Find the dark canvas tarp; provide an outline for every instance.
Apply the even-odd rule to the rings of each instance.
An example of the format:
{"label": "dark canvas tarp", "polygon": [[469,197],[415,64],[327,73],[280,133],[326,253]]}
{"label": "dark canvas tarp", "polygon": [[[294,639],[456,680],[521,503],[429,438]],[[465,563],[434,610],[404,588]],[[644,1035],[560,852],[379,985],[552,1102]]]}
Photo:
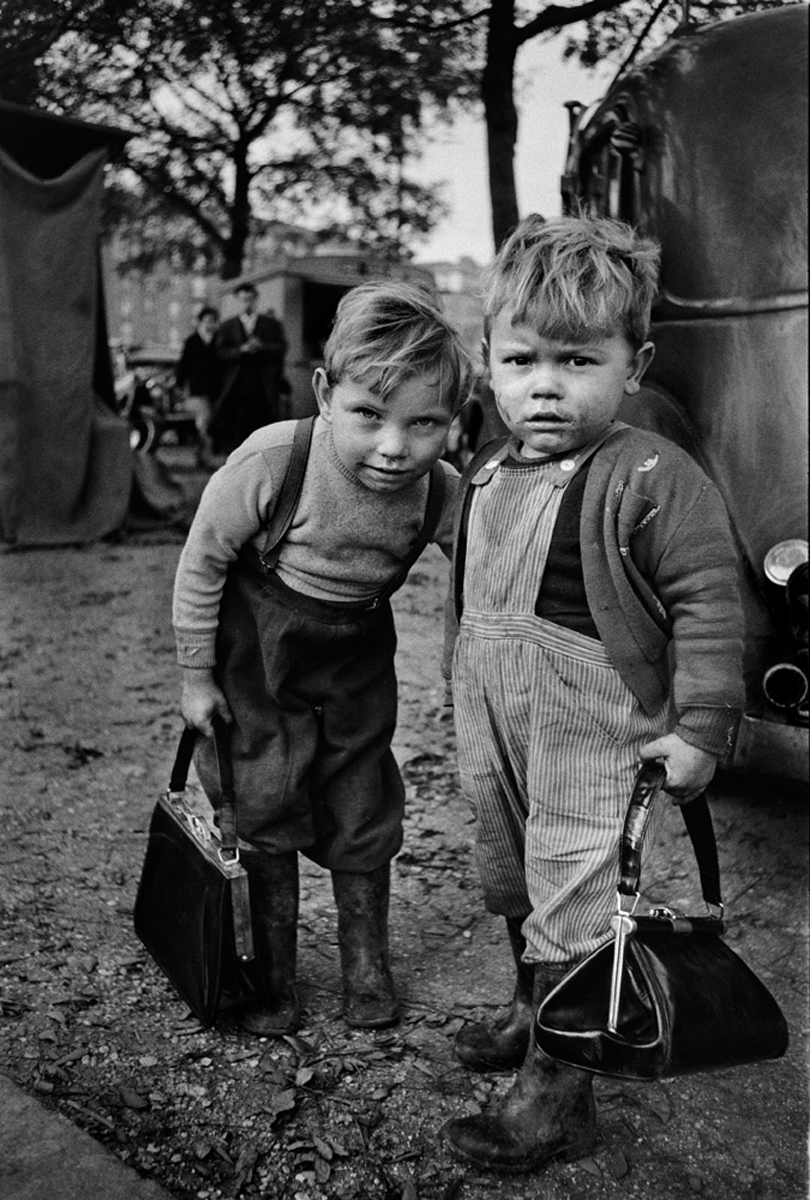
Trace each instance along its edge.
{"label": "dark canvas tarp", "polygon": [[118,528],[126,520],[132,483],[132,465],[127,426],[94,390],[98,379],[98,345],[100,293],[97,243],[106,149],[91,148],[55,175],[35,174],[4,149],[0,136],[0,540],[26,546],[92,541]]}

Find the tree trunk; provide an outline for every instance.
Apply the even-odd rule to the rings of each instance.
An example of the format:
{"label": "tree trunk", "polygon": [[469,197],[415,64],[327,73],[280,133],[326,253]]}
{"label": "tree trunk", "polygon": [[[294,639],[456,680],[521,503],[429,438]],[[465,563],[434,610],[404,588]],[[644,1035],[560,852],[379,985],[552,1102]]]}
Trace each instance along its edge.
{"label": "tree trunk", "polygon": [[233,163],[234,167],[234,197],[229,209],[230,227],[223,249],[223,260],[220,277],[224,280],[237,278],[242,273],[245,248],[249,236],[251,211],[249,190],[250,176],[247,160],[249,144],[245,139],[241,139],[234,147]]}
{"label": "tree trunk", "polygon": [[514,77],[517,42],[515,30],[515,0],[491,0],[488,23],[486,63],[482,76],[481,93],[485,113],[489,178],[494,245],[497,250],[518,222],[519,217],[514,168],[514,158],[518,125],[517,109],[514,100]]}

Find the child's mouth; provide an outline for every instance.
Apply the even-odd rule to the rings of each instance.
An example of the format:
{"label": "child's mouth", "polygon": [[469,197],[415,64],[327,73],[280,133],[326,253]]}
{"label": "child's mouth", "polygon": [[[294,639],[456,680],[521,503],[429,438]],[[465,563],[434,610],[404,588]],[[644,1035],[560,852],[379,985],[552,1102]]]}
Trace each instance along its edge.
{"label": "child's mouth", "polygon": [[377,475],[387,479],[399,479],[409,474],[404,468],[388,468],[366,464],[366,469]]}

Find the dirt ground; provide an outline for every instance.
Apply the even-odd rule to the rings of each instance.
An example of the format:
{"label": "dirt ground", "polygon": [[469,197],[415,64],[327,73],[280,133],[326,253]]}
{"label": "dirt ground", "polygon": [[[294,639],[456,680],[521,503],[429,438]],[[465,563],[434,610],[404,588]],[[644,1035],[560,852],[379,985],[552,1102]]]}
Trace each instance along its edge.
{"label": "dirt ground", "polygon": [[[712,796],[730,924],[728,940],[772,988],[788,1018],[792,1041],[786,1058],[769,1064],[648,1085],[596,1081],[600,1137],[593,1157],[526,1176],[492,1175],[461,1167],[443,1149],[436,1134],[447,1117],[474,1112],[509,1085],[509,1076],[474,1076],[453,1059],[451,1038],[465,1020],[494,1014],[512,991],[511,971],[500,920],[483,912],[472,856],[473,824],[458,790],[451,716],[442,707],[439,661],[445,566],[439,553],[428,552],[395,600],[400,636],[401,719],[396,748],[409,793],[405,844],[393,867],[392,965],[405,1007],[399,1027],[376,1034],[348,1030],[341,1019],[335,921],[328,879],[310,863],[304,866],[299,975],[309,1020],[298,1036],[275,1041],[252,1039],[227,1020],[203,1031],[144,951],[132,931],[132,911],[151,809],[166,784],[180,726],[170,621],[170,594],[183,531],[146,525],[101,545],[0,554],[2,812],[5,852],[0,870],[0,1069],[181,1200],[260,1196],[270,1200],[543,1200],[711,1197],[715,1200],[798,1200],[807,1196],[807,1042],[808,1026],[807,797],[778,783],[723,780]],[[687,908],[697,900],[691,855],[678,813],[668,810],[663,835],[643,874],[647,898]],[[178,454],[169,462],[191,505],[202,480]]]}

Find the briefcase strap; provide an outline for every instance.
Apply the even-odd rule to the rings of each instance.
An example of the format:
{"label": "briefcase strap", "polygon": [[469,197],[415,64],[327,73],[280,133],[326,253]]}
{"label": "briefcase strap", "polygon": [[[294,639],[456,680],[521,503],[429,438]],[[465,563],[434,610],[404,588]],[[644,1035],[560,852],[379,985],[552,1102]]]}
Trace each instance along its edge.
{"label": "briefcase strap", "polygon": [[230,748],[230,732],[226,723],[219,715],[215,714],[212,718],[213,739],[219,777],[220,793],[220,802],[217,809],[222,850],[232,852],[234,857],[238,857],[237,846],[236,797]]}
{"label": "briefcase strap", "polygon": [[[231,859],[238,861],[236,809],[236,798],[230,749],[230,736],[227,724],[216,714],[212,719],[214,747],[219,777],[221,802],[217,810],[219,823],[221,849]],[[245,962],[252,960],[254,956],[248,875],[242,872],[231,877],[231,893],[235,947],[238,957]],[[197,730],[186,727],[181,736],[170,778],[169,791],[179,795],[185,791],[189,769],[197,736]]]}
{"label": "briefcase strap", "polygon": [[231,879],[231,893],[233,916],[234,938],[236,954],[242,962],[249,962],[255,958],[255,949],[253,940],[249,888],[249,878],[245,872]]}
{"label": "briefcase strap", "polygon": [[[626,815],[621,840],[620,873],[618,888],[619,896],[638,896],[641,870],[641,844],[653,805],[667,777],[664,764],[654,761],[643,764],[637,776]],[[692,801],[679,807],[695,853],[704,900],[709,908],[723,909],[716,838],[706,795],[702,794]]]}
{"label": "briefcase strap", "polygon": [[[223,850],[236,852],[237,844],[236,819],[236,797],[234,785],[228,726],[220,716],[214,715],[212,719],[213,739],[219,778],[221,801],[217,808],[221,845]],[[170,777],[169,792],[176,794],[182,794],[186,788],[188,774],[198,734],[195,729],[186,727],[182,733]]]}

